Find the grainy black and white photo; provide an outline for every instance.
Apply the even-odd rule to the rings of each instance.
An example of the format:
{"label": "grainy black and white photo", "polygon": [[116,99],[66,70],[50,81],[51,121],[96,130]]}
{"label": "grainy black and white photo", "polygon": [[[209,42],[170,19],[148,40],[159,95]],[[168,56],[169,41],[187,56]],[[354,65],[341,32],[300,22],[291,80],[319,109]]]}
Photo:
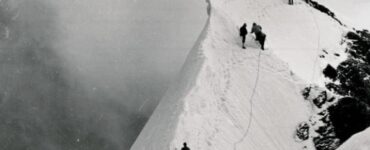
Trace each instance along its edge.
{"label": "grainy black and white photo", "polygon": [[370,150],[370,19],[370,0],[364,0],[0,0],[0,150]]}

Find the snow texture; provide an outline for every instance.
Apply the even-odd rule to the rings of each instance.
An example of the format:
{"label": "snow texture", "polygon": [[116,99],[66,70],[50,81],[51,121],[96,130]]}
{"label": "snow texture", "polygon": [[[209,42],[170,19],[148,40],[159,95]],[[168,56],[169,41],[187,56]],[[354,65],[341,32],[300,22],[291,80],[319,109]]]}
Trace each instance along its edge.
{"label": "snow texture", "polygon": [[337,150],[369,150],[370,148],[370,128],[369,128],[364,131],[361,132],[354,135],[348,140],[340,146]]}
{"label": "snow texture", "polygon": [[369,14],[370,1],[366,0],[316,0],[321,3],[333,11],[335,11],[336,16],[338,16],[341,20],[347,22],[345,23],[351,27],[354,27],[360,30],[365,29],[370,29],[370,20],[364,18],[367,18]]}
{"label": "snow texture", "polygon": [[[333,53],[344,53],[344,49],[340,44],[341,39],[344,29],[336,22],[329,17],[301,2],[293,6],[287,5],[287,2],[279,0],[209,0],[209,18],[204,29],[190,54],[178,78],[173,84],[156,109],[134,144],[130,150],[180,150],[183,142],[187,142],[191,150],[282,150],[307,148],[312,149],[312,143],[295,141],[295,128],[302,122],[308,119],[312,112],[310,104],[305,102],[300,92],[302,81],[322,83],[321,69],[328,63],[339,63],[342,58],[334,57]],[[238,29],[245,21],[250,28],[253,22],[260,24],[267,35],[267,50],[262,52],[250,33],[247,37],[247,50],[242,49]],[[325,48],[325,59],[319,61],[318,57]]]}

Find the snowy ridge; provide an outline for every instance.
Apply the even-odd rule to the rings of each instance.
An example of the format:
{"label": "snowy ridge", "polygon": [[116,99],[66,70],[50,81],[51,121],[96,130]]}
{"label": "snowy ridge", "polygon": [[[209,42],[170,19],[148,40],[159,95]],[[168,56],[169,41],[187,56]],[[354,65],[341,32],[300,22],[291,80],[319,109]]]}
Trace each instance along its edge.
{"label": "snowy ridge", "polygon": [[203,30],[194,47],[190,52],[185,64],[179,75],[178,79],[174,82],[172,87],[170,87],[166,94],[161,101],[154,112],[134,144],[130,149],[155,149],[159,148],[166,149],[165,147],[170,147],[171,141],[175,136],[175,132],[178,123],[180,119],[179,117],[184,109],[184,99],[191,90],[197,82],[197,77],[204,62],[204,58],[198,50],[201,49],[201,43],[204,42],[207,32],[208,22],[207,20],[207,25]]}
{"label": "snowy ridge", "polygon": [[[333,53],[344,53],[344,48],[339,44],[344,30],[340,25],[325,14],[317,11],[303,3],[299,3],[293,7],[280,0],[209,0],[209,18],[205,27],[193,49],[190,53],[179,77],[167,93],[144,128],[131,149],[136,150],[171,150],[180,149],[183,142],[187,142],[191,149],[204,150],[272,150],[301,149],[305,147],[309,149],[314,149],[309,142],[297,142],[294,137],[295,129],[299,123],[307,120],[311,113],[310,104],[305,103],[300,92],[301,81],[290,71],[290,67],[300,77],[306,81],[322,82],[321,68],[328,63],[335,64],[344,58],[334,58]],[[247,50],[241,49],[241,40],[238,33],[238,26],[245,22],[248,22],[248,29],[253,21],[262,25],[263,29],[267,34],[267,51],[261,51],[251,35],[247,36]],[[325,49],[325,59],[319,60],[318,55],[322,53],[321,49]]]}

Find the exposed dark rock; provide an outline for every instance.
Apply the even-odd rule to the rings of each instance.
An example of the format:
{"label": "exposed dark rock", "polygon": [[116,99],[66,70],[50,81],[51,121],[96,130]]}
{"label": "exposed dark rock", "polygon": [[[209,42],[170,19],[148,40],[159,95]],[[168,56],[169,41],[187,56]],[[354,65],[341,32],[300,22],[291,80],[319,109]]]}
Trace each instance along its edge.
{"label": "exposed dark rock", "polygon": [[337,73],[336,69],[329,64],[327,66],[323,71],[324,76],[329,78],[334,81],[336,80],[338,74]]}
{"label": "exposed dark rock", "polygon": [[312,87],[308,86],[310,87],[307,87],[302,90],[302,94],[305,100],[306,99],[307,100],[310,95],[310,94]]}
{"label": "exposed dark rock", "polygon": [[311,0],[305,0],[306,4],[307,3],[314,8],[322,12],[323,13],[327,14],[329,16],[339,23],[341,25],[345,25],[337,18],[336,17],[334,13],[335,12],[333,12],[323,5],[319,4],[318,2]]}
{"label": "exposed dark rock", "polygon": [[317,97],[313,99],[313,103],[314,103],[316,107],[321,108],[322,108],[322,107],[327,101],[327,97],[328,99],[327,93],[326,91],[322,91]]}
{"label": "exposed dark rock", "polygon": [[[361,31],[348,32],[345,37],[348,45],[346,51],[349,55],[348,59],[340,63],[336,69],[329,64],[323,71],[324,75],[332,80],[332,82],[326,83],[326,88],[337,95],[344,97],[340,99],[336,103],[332,104],[336,98],[328,96],[326,91],[322,91],[318,96],[316,92],[312,92],[312,86],[305,88],[302,93],[305,99],[313,100],[311,102],[320,109],[310,120],[310,125],[315,127],[315,133],[318,133],[312,139],[317,150],[333,150],[335,149],[353,135],[369,127],[370,125],[370,42],[370,33],[366,30]],[[325,12],[327,10],[317,6]],[[329,106],[328,108],[323,107],[324,105]],[[335,53],[334,56],[341,56]],[[317,5],[314,2],[313,5]]]}
{"label": "exposed dark rock", "polygon": [[310,127],[308,123],[304,122],[300,124],[298,125],[300,126],[298,126],[296,131],[296,135],[299,140],[304,141],[309,139],[309,131]]}
{"label": "exposed dark rock", "polygon": [[365,103],[354,98],[350,97],[346,97],[341,99],[340,99],[338,103],[337,104],[332,106],[328,109],[329,111],[330,116],[329,117],[334,127],[334,130],[337,136],[340,140],[342,142],[348,139],[352,135],[365,129],[369,126],[370,126],[370,106]]}

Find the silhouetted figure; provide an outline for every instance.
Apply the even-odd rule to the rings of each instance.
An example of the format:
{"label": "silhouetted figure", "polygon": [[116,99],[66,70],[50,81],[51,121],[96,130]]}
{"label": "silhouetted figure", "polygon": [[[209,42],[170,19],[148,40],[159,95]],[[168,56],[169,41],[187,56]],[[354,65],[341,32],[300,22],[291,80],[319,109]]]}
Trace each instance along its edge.
{"label": "silhouetted figure", "polygon": [[[262,32],[262,27],[261,26],[256,24],[257,23],[253,23],[251,31],[251,33],[255,33],[256,34],[260,32]],[[257,40],[257,39],[256,38],[256,40]]]}
{"label": "silhouetted figure", "polygon": [[240,35],[242,38],[242,48],[245,49],[245,43],[247,33],[248,35],[247,27],[246,29],[247,25],[245,22],[242,27],[240,29]]}
{"label": "silhouetted figure", "polygon": [[256,38],[254,39],[259,42],[261,46],[261,49],[264,50],[264,45],[266,38],[266,34],[262,32],[262,28],[261,26],[256,24],[257,23],[253,23],[252,30],[251,28],[251,33],[254,33]]}
{"label": "silhouetted figure", "polygon": [[288,4],[291,5],[295,4],[294,3],[293,0],[289,0]]}
{"label": "silhouetted figure", "polygon": [[191,148],[187,147],[187,143],[185,143],[187,142],[183,143],[183,148],[180,150],[191,150],[189,149]]}

